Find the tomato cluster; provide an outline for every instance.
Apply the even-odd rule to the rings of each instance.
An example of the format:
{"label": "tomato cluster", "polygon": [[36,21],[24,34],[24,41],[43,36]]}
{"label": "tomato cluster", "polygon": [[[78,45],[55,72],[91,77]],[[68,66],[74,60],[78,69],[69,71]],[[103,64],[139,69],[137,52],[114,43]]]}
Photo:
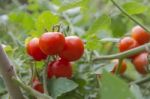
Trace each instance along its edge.
{"label": "tomato cluster", "polygon": [[[34,38],[29,41],[27,45],[27,51],[28,55],[30,55],[34,60],[39,61],[47,59],[48,56],[50,56],[54,57],[54,55],[58,57],[58,58],[48,64],[47,69],[47,76],[50,80],[54,75],[56,78],[61,77],[71,78],[72,76],[72,66],[70,62],[75,61],[81,58],[84,52],[84,44],[81,39],[77,36],[69,36],[65,37],[62,33],[58,32],[47,32],[43,34],[38,38]],[[33,88],[38,91],[42,93],[43,93],[42,84],[38,81],[40,80],[34,80],[33,83]]]}
{"label": "tomato cluster", "polygon": [[[139,26],[135,26],[135,28],[134,26],[131,32],[131,37],[125,37],[120,40],[118,47],[120,52],[123,52],[137,47],[149,42],[150,40],[150,33],[146,32],[143,28]],[[140,52],[142,53],[137,53],[133,55],[128,57],[129,58],[131,59],[133,63],[136,70],[141,74],[146,74],[147,72],[148,61],[147,56],[148,58],[148,53],[146,52]]]}

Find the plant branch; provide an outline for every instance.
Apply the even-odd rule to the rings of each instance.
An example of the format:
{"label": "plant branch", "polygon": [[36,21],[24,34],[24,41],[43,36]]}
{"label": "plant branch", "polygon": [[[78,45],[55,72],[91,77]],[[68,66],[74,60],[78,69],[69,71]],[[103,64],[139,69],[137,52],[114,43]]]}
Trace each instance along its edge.
{"label": "plant branch", "polygon": [[29,86],[25,85],[22,81],[15,77],[12,77],[12,80],[18,85],[22,88],[27,92],[36,97],[39,99],[53,99],[53,98],[45,94],[41,94],[40,92],[36,91],[32,88]]}
{"label": "plant branch", "polygon": [[119,74],[120,70],[122,66],[122,62],[123,60],[121,57],[119,60],[119,63],[115,72],[115,74]]}
{"label": "plant branch", "polygon": [[13,66],[10,62],[6,54],[3,49],[2,45],[0,43],[0,73],[2,74],[5,85],[9,94],[11,99],[24,99],[23,95],[22,95],[21,91],[18,86],[13,83],[12,82],[11,76],[12,78],[12,76],[16,76]]}
{"label": "plant branch", "polygon": [[146,47],[150,47],[150,43],[146,43],[148,44],[145,44],[141,46],[131,49],[127,51],[115,54],[111,55],[101,56],[94,59],[93,61],[106,60],[116,59],[125,58],[135,54],[139,53],[143,51],[145,51]]}
{"label": "plant branch", "polygon": [[149,81],[150,81],[150,75],[146,76],[146,77],[139,80],[134,81],[130,83],[130,85],[135,84],[136,84],[140,85]]}
{"label": "plant branch", "polygon": [[122,13],[134,22],[140,26],[146,31],[150,33],[150,30],[145,26],[134,18],[130,15],[122,8],[113,0],[110,1],[122,12]]}

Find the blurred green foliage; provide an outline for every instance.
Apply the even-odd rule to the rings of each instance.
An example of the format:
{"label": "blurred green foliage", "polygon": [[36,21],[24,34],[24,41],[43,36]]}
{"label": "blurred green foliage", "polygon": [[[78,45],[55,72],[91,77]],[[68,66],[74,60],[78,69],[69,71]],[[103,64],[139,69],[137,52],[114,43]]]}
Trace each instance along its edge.
{"label": "blurred green foliage", "polygon": [[[101,61],[97,63],[92,63],[91,59],[103,55],[117,53],[118,51],[116,42],[114,43],[113,41],[119,38],[123,37],[127,35],[131,32],[131,28],[136,25],[136,24],[129,19],[124,15],[108,0],[0,0],[0,42],[5,46],[5,50],[9,56],[15,67],[18,75],[27,85],[31,77],[31,68],[33,64],[30,57],[26,54],[26,50],[25,46],[28,41],[33,37],[39,37],[43,33],[47,31],[52,31],[52,26],[61,25],[61,31],[68,35],[78,35],[86,42],[85,47],[85,53],[83,57],[78,61],[73,64],[74,71],[73,78],[69,80],[62,78],[56,80],[49,81],[50,87],[49,89],[53,96],[59,99],[118,99],[135,99],[134,96],[143,94],[143,99],[150,99],[150,86],[143,90],[141,86],[136,85],[136,87],[128,88],[128,81],[120,80],[120,77],[114,77],[108,73],[104,73],[103,79],[98,79],[95,73],[99,70],[102,71],[103,64],[107,67],[110,67],[111,61]],[[148,27],[150,22],[149,18],[150,14],[150,0],[115,0],[126,11],[135,18],[142,23]],[[133,66],[129,60],[127,60],[128,65],[128,69],[125,74],[129,75],[133,79],[139,79],[143,78],[134,70]],[[8,95],[4,93],[5,89],[3,82],[0,77],[0,98],[7,99]],[[43,68],[43,62],[36,62],[36,66],[38,70],[39,75],[41,76]],[[131,91],[138,89],[139,91],[133,92]],[[111,70],[106,68],[107,72]],[[106,42],[101,41],[105,39]]]}

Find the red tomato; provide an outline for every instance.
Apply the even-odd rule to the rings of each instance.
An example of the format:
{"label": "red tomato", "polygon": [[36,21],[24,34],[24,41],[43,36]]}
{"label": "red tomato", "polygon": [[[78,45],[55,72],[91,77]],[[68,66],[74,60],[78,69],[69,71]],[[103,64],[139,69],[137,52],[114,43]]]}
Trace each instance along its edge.
{"label": "red tomato", "polygon": [[59,53],[63,50],[65,42],[65,39],[62,33],[58,32],[48,32],[46,33],[45,33],[40,37],[39,44],[42,51],[47,55],[55,55]]}
{"label": "red tomato", "polygon": [[84,45],[82,41],[79,37],[75,36],[69,36],[65,38],[65,46],[63,50],[59,53],[59,56],[63,59],[70,61],[74,61],[79,59],[79,57],[80,59],[84,52]]}
{"label": "red tomato", "polygon": [[[127,67],[126,63],[124,62],[126,61],[122,61],[121,67],[119,73],[122,74],[126,71]],[[119,61],[120,60],[117,59],[113,60],[113,63],[115,63],[115,65],[112,71],[112,73],[115,73],[117,68],[118,68]]]}
{"label": "red tomato", "polygon": [[34,89],[39,92],[42,93],[44,93],[43,85],[41,83],[38,79],[34,79],[33,82],[33,87],[32,85],[33,89]]}
{"label": "red tomato", "polygon": [[132,34],[132,38],[134,38],[138,43],[139,44],[141,45],[150,41],[150,33],[146,32],[143,28],[139,26],[135,26],[134,28],[133,26],[132,32],[131,36]]}
{"label": "red tomato", "polygon": [[[136,47],[138,47],[138,45],[137,41],[130,37],[125,37],[121,39],[119,43],[119,48],[120,52],[122,52],[132,49]],[[133,58],[137,55],[133,55],[131,56],[129,57],[132,58]]]}
{"label": "red tomato", "polygon": [[58,77],[62,77],[71,78],[72,74],[72,68],[71,63],[63,59],[59,59],[59,60],[54,61],[48,65],[48,78],[51,78],[53,76]]}
{"label": "red tomato", "polygon": [[148,65],[148,61],[147,56],[148,58],[148,53],[144,52],[140,54],[134,58],[133,63],[136,70],[141,74],[147,74],[147,70],[146,66]]}
{"label": "red tomato", "polygon": [[32,57],[34,57],[32,58],[38,61],[43,60],[41,59],[46,59],[47,55],[44,54],[39,47],[39,39],[38,38],[34,38],[30,41],[29,42],[27,45],[27,53]]}

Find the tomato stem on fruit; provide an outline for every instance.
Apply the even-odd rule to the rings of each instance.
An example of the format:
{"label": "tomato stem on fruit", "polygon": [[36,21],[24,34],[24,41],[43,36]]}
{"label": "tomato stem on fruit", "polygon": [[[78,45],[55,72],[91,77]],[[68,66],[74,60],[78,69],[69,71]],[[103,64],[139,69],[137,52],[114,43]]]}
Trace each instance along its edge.
{"label": "tomato stem on fruit", "polygon": [[113,0],[110,1],[122,12],[122,13],[134,22],[140,26],[146,31],[150,33],[150,30],[145,26],[134,18],[130,15],[122,8]]}
{"label": "tomato stem on fruit", "polygon": [[150,47],[150,43],[146,43],[148,44],[145,44],[141,46],[128,50],[120,53],[110,55],[102,56],[96,58],[92,61],[106,60],[117,59],[124,58],[128,57],[137,53],[139,53],[143,51],[145,51],[145,46],[146,46]]}

